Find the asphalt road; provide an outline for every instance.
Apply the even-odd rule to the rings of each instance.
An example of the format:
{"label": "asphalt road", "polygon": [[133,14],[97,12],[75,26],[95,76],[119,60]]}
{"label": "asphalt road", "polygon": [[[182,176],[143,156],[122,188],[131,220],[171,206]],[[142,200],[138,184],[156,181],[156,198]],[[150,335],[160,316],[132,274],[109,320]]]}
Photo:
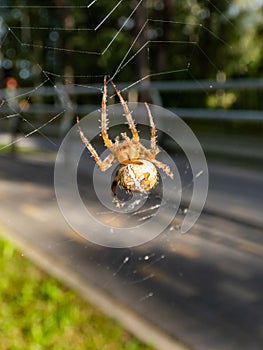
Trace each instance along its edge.
{"label": "asphalt road", "polygon": [[88,284],[95,286],[118,301],[122,305],[134,311],[163,331],[192,349],[199,350],[234,350],[238,349],[261,350],[263,346],[263,238],[262,234],[263,182],[262,173],[248,169],[221,166],[213,164],[209,164],[210,182],[209,193],[205,209],[194,228],[184,236],[172,225],[156,239],[139,247],[120,249],[107,248],[93,244],[79,237],[66,223],[57,206],[53,185],[53,165],[47,162],[37,163],[29,159],[13,160],[1,156],[0,161],[0,224],[7,228],[18,238],[27,242],[27,251],[36,250],[51,258],[53,263],[62,270],[66,269]]}

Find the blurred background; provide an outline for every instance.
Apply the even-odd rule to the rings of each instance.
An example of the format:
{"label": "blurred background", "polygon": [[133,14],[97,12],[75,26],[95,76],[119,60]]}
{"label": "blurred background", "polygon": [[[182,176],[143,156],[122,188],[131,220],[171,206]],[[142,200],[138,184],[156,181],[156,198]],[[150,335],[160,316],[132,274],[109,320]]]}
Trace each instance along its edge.
{"label": "blurred background", "polygon": [[[169,348],[160,340],[168,337],[172,349],[230,349],[262,349],[263,339],[262,211],[263,207],[263,112],[263,0],[181,0],[77,1],[57,0],[42,2],[0,0],[0,221],[1,231],[51,274],[55,275],[78,290],[73,275],[81,281],[88,300],[87,285],[91,284],[115,300],[116,305],[126,306],[128,311],[121,316],[108,309],[108,313],[144,341],[151,342],[158,349]],[[166,108],[181,117],[199,139],[207,160],[209,173],[209,190],[206,204],[198,223],[185,235],[179,234],[178,225],[188,209],[184,201],[175,219],[159,237],[144,245],[128,249],[113,249],[95,245],[78,236],[66,223],[58,208],[54,191],[53,176],[56,154],[65,135],[75,123],[76,114],[82,117],[99,108],[104,75],[115,82],[129,102],[148,102]],[[161,145],[179,165],[182,181],[187,189],[192,188],[193,177],[181,154],[161,132],[158,139]],[[96,198],[87,190],[92,184],[93,161],[87,158],[87,169],[80,177],[80,187],[86,188],[88,206],[98,211]],[[161,332],[156,337],[124,322],[130,310],[144,323]],[[109,86],[108,104],[118,102]],[[60,274],[52,269],[59,263]],[[171,119],[162,122],[174,123]]]}

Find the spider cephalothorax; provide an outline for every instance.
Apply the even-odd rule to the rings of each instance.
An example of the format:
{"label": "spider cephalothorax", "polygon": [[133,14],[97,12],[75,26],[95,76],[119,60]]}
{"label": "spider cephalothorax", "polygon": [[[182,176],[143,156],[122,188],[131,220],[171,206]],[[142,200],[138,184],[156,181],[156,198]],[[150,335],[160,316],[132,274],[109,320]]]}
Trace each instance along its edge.
{"label": "spider cephalothorax", "polygon": [[112,141],[108,135],[106,103],[107,97],[106,75],[104,78],[104,85],[101,108],[101,135],[103,139],[105,147],[109,149],[111,153],[102,161],[97,152],[85,136],[80,126],[79,117],[77,120],[80,136],[82,141],[91,154],[101,171],[106,171],[113,163],[118,162],[119,166],[116,172],[112,185],[112,191],[114,198],[114,203],[119,207],[119,203],[116,196],[116,190],[118,185],[128,192],[136,191],[146,193],[154,187],[158,180],[158,173],[156,167],[162,169],[169,177],[173,179],[173,174],[167,165],[155,159],[155,157],[159,152],[156,142],[156,130],[150,109],[147,103],[145,103],[151,127],[151,147],[148,149],[140,143],[139,135],[127,104],[120,92],[113,82],[111,82],[118,96],[131,132],[132,138],[128,137],[125,132],[118,136]]}

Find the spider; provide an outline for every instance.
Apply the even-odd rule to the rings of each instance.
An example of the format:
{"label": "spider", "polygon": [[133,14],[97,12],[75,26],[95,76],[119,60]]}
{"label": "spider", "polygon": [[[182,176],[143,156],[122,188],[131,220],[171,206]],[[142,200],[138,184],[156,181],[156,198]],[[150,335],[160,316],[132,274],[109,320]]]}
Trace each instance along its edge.
{"label": "spider", "polygon": [[111,188],[113,198],[113,202],[117,207],[121,206],[116,196],[117,185],[127,192],[136,192],[146,193],[154,187],[158,181],[158,173],[156,167],[161,169],[173,180],[173,174],[169,166],[155,159],[156,156],[159,152],[156,142],[156,129],[150,109],[147,103],[145,102],[151,129],[150,149],[148,149],[140,143],[139,135],[127,104],[115,84],[111,82],[117,94],[123,109],[132,137],[131,139],[124,131],[112,141],[108,135],[108,123],[106,106],[107,100],[107,80],[105,75],[104,80],[104,85],[101,106],[101,134],[105,147],[109,149],[111,153],[102,161],[97,152],[85,136],[80,126],[79,118],[77,116],[77,123],[81,140],[89,151],[101,171],[105,171],[118,161],[119,164]]}

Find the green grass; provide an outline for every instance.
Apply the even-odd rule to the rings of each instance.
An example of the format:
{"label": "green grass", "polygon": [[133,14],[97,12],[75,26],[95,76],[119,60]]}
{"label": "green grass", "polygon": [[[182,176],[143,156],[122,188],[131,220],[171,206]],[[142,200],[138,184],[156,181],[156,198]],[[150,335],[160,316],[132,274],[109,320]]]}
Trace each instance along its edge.
{"label": "green grass", "polygon": [[0,152],[4,154],[9,153],[10,153],[13,151],[17,152],[18,153],[33,154],[44,154],[46,153],[36,148],[22,147],[23,146],[12,145],[0,144]]}
{"label": "green grass", "polygon": [[152,347],[141,343],[123,329],[113,320],[107,317],[83,300],[75,293],[64,286],[55,279],[48,276],[20,254],[11,243],[0,237],[0,269],[1,273],[0,284],[0,350],[40,350],[44,349],[61,350],[119,350],[152,350]]}

